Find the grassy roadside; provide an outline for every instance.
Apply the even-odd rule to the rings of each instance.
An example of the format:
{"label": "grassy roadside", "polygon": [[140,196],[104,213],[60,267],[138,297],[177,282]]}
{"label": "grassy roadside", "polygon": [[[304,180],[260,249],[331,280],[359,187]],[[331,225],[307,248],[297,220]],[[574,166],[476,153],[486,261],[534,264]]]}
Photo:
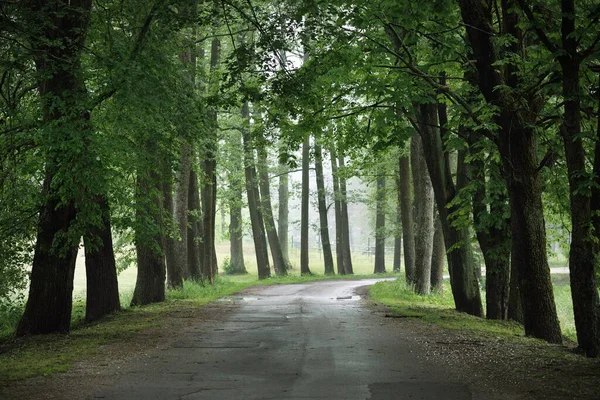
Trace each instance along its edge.
{"label": "grassy roadside", "polygon": [[[360,279],[375,276],[371,275],[337,276],[313,275],[309,276],[290,276],[259,281],[252,275],[224,277],[217,280],[214,285],[203,285],[193,282],[185,282],[183,289],[168,291],[167,301],[141,307],[130,307],[91,324],[83,323],[85,304],[82,300],[74,303],[72,330],[69,335],[46,335],[18,338],[8,335],[0,338],[0,385],[13,381],[70,370],[76,362],[101,352],[104,346],[109,344],[134,342],[145,331],[163,326],[165,317],[176,312],[182,314],[196,310],[200,307],[221,297],[230,295],[251,286],[300,283],[328,279]],[[122,304],[128,305],[131,295],[123,294]]]}
{"label": "grassy roadside", "polygon": [[[511,321],[500,321],[483,319],[455,311],[449,282],[445,280],[445,286],[442,295],[434,294],[426,296],[420,296],[416,294],[408,287],[403,279],[381,282],[369,287],[369,294],[374,301],[390,307],[396,317],[417,318],[425,322],[437,325],[444,328],[466,332],[478,337],[513,338],[524,338],[524,331],[522,325]],[[576,340],[572,319],[573,318],[569,287],[555,284],[554,291],[559,316],[564,337],[569,341]]]}

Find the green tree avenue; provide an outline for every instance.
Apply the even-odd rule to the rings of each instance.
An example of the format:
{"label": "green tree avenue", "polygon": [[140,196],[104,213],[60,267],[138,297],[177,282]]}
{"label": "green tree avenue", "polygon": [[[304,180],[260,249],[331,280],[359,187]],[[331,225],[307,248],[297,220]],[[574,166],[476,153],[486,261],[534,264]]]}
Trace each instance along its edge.
{"label": "green tree avenue", "polygon": [[117,3],[86,0],[0,1],[0,320],[5,309],[19,316],[12,332],[18,336],[71,332],[77,259],[85,258],[85,322],[95,321],[126,306],[119,297],[118,275],[126,268],[137,269],[131,304],[137,306],[164,301],[169,290],[184,290],[187,281],[216,286],[223,274],[255,274],[260,279],[290,275],[353,275],[365,258],[374,273],[397,273],[418,296],[440,296],[450,290],[456,310],[476,317],[521,322],[525,334],[555,344],[563,342],[551,272],[557,254],[568,261],[570,294],[579,353],[600,358],[600,216],[600,7],[592,0],[469,0],[424,2],[340,0],[327,1],[213,0],[209,2],[126,0]]}

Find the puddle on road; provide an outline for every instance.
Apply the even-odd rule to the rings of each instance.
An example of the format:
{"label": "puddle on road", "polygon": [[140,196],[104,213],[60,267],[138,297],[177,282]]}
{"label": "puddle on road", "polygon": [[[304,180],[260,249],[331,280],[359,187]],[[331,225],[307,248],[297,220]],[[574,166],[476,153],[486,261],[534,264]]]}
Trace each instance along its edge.
{"label": "puddle on road", "polygon": [[243,296],[245,297],[239,296],[229,296],[218,299],[217,302],[224,302],[228,303],[237,302],[243,302],[258,301],[262,299],[259,297],[253,297]]}
{"label": "puddle on road", "polygon": [[356,301],[361,299],[361,296],[357,295],[352,295],[354,296],[344,296],[336,297],[335,300],[347,300]]}

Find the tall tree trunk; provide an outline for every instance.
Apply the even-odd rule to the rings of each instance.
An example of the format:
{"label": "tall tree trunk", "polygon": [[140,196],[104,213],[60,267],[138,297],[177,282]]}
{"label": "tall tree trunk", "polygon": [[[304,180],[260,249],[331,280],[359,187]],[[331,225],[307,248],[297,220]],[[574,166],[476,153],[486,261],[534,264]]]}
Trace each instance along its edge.
{"label": "tall tree trunk", "polygon": [[433,185],[435,199],[443,230],[446,249],[451,249],[447,254],[448,266],[453,295],[456,309],[476,316],[483,316],[483,310],[471,244],[471,236],[468,228],[456,228],[450,223],[449,215],[457,211],[457,205],[449,206],[456,196],[457,189],[453,181],[448,160],[444,153],[440,132],[437,128],[438,124],[438,107],[434,104],[424,104],[419,106],[419,124],[418,128],[421,138],[427,166]]}
{"label": "tall tree trunk", "polygon": [[289,180],[288,173],[289,169],[286,163],[280,163],[280,172],[278,190],[278,228],[277,230],[279,238],[281,250],[284,257],[285,263],[287,266],[291,268],[291,264],[289,260],[289,247],[288,243],[289,239],[288,233],[289,225]]}
{"label": "tall tree trunk", "polygon": [[165,218],[168,222],[168,228],[161,232],[162,238],[161,242],[163,243],[165,251],[165,258],[167,274],[167,283],[170,288],[182,287],[182,280],[178,268],[177,246],[176,229],[177,225],[174,214],[173,185],[173,172],[169,160],[163,160],[162,183],[161,187],[162,191],[163,207]]}
{"label": "tall tree trunk", "polygon": [[516,322],[523,323],[523,311],[521,299],[521,295],[519,285],[519,281],[518,272],[516,268],[517,264],[514,259],[514,255],[511,250],[510,274],[510,278],[509,301],[508,305],[507,318]]}
{"label": "tall tree trunk", "polygon": [[346,273],[344,266],[344,253],[342,249],[343,245],[343,233],[342,214],[341,197],[338,173],[338,165],[337,167],[338,160],[334,145],[330,150],[333,183],[334,201],[335,220],[336,238],[336,260],[338,272],[339,275],[345,275]]}
{"label": "tall tree trunk", "polygon": [[[217,135],[218,127],[218,110],[214,107],[210,107],[208,113],[210,124],[207,134],[202,144],[202,158],[201,162],[202,178],[201,196],[202,208],[203,230],[203,239],[201,249],[201,264],[203,269],[202,274],[204,279],[208,279],[212,283],[217,270],[215,247],[216,215],[216,198],[217,188],[216,165],[216,156],[218,144],[218,139]],[[221,44],[219,38],[214,38],[211,43],[210,72],[213,73],[217,68],[220,61],[221,53]]]}
{"label": "tall tree trunk", "polygon": [[[247,194],[254,242],[259,279],[265,279],[270,277],[270,270],[267,245],[262,213],[260,206],[260,198],[255,167],[254,150],[253,150],[251,134],[248,128],[244,128],[243,133],[244,161]],[[242,107],[242,117],[244,121],[249,121],[249,106],[246,101]]]}
{"label": "tall tree trunk", "polygon": [[323,252],[325,275],[331,275],[335,274],[329,233],[328,212],[326,201],[326,197],[324,181],[323,161],[321,144],[315,143],[315,159],[316,181],[318,193],[318,202],[320,225],[320,231],[322,250]]}
{"label": "tall tree trunk", "polygon": [[431,266],[431,288],[433,292],[441,293],[443,289],[443,283],[444,261],[446,257],[446,251],[443,233],[443,229],[441,223],[438,213],[436,212],[434,225],[435,229],[433,240],[433,246]]}
{"label": "tall tree trunk", "polygon": [[[510,220],[506,217],[508,205],[504,192],[488,194],[486,174],[484,161],[476,148],[478,141],[483,140],[481,136],[472,132],[468,134],[469,150],[471,155],[470,168],[470,174],[472,182],[477,185],[472,197],[473,216],[476,233],[480,247],[484,257],[486,268],[486,315],[488,319],[507,319],[510,293],[510,255],[511,245]],[[495,182],[500,181],[500,165],[491,165],[489,180]],[[487,198],[491,199],[490,210],[488,210],[486,203]],[[465,154],[460,161],[464,163]]]}
{"label": "tall tree trunk", "polygon": [[[64,171],[62,166],[71,164],[64,159],[65,155],[54,150],[73,145],[71,136],[65,137],[64,131],[70,131],[73,138],[80,140],[84,148],[92,129],[89,119],[89,111],[85,109],[87,91],[81,77],[81,52],[89,26],[90,11],[92,6],[91,0],[79,0],[68,2],[25,2],[23,6],[30,23],[40,27],[40,34],[29,39],[38,76],[37,84],[40,95],[44,121],[49,129],[57,129],[47,160],[37,234],[28,298],[24,313],[17,327],[17,336],[57,332],[66,333],[70,330],[74,270],[79,241],[68,237],[77,215],[76,205],[74,199],[60,199],[61,183],[57,177],[71,173],[84,172],[88,171]],[[78,191],[85,192],[85,183],[76,181]]]}
{"label": "tall tree trunk", "polygon": [[147,159],[141,161],[138,167],[136,187],[136,216],[135,243],[137,259],[137,277],[131,305],[135,306],[165,301],[165,280],[166,276],[165,249],[163,237],[165,228],[164,224],[163,207],[161,200],[161,175],[151,164],[158,155],[155,143],[147,140],[144,154]]}
{"label": "tall tree trunk", "polygon": [[375,241],[375,256],[374,273],[386,273],[385,260],[385,238],[386,240],[385,223],[386,189],[386,179],[384,173],[380,172],[377,178],[376,210]]}
{"label": "tall tree trunk", "polygon": [[287,266],[281,250],[280,243],[277,233],[273,216],[271,200],[269,176],[268,171],[268,156],[264,143],[261,143],[257,149],[258,158],[259,180],[261,203],[262,212],[270,250],[276,275],[281,276],[287,275]]}
{"label": "tall tree trunk", "polygon": [[[243,184],[238,177],[236,167],[240,168],[243,164],[243,159],[235,158],[235,166],[229,177],[230,189],[229,208],[230,222],[229,226],[230,248],[230,254],[231,272],[234,274],[247,274],[245,266],[243,246],[243,220],[242,215],[243,193]],[[238,146],[241,142],[241,137],[237,135],[233,137]]]}
{"label": "tall tree trunk", "polygon": [[108,200],[105,196],[98,196],[94,202],[98,206],[101,218],[100,225],[90,229],[84,237],[86,276],[86,313],[85,320],[89,322],[97,320],[104,316],[120,309],[120,304],[116,265],[113,247],[110,217],[110,210]]}
{"label": "tall tree trunk", "polygon": [[[497,87],[506,85],[515,86],[515,82],[506,82],[496,67],[496,53],[491,37],[494,31],[492,27],[492,10],[484,3],[473,0],[459,0],[463,20],[476,63],[479,87],[487,102],[501,110],[494,119],[500,128],[500,134],[497,142],[502,159],[509,195],[511,211],[512,259],[518,272],[519,284],[522,300],[525,330],[526,334],[555,343],[563,342],[555,306],[546,251],[546,241],[537,153],[537,139],[531,115],[536,115],[535,106],[518,108],[514,106],[520,102],[504,91],[498,91]],[[504,23],[504,31],[518,38],[518,21],[515,14],[507,15],[511,5],[503,1]],[[515,46],[520,46],[520,41],[515,41]],[[517,79],[511,74],[508,79]]]}
{"label": "tall tree trunk", "polygon": [[301,237],[300,254],[301,274],[304,275],[310,275],[311,273],[309,266],[309,184],[310,146],[310,136],[307,135],[302,145],[302,183],[301,206]]}
{"label": "tall tree trunk", "polygon": [[200,242],[202,233],[199,229],[201,225],[199,222],[201,215],[200,196],[198,184],[198,177],[196,172],[193,167],[190,171],[190,176],[188,198],[188,218],[189,220],[187,233],[188,265],[190,276],[193,280],[199,280],[202,278],[201,263],[201,254],[200,250],[201,246]]}
{"label": "tall tree trunk", "polygon": [[434,226],[433,216],[434,208],[434,192],[427,168],[420,136],[413,136],[411,139],[411,167],[413,180],[415,211],[415,223],[416,227],[415,232],[415,291],[420,294],[430,294],[431,272],[431,265],[433,248]]}
{"label": "tall tree trunk", "polygon": [[564,144],[569,178],[572,230],[569,257],[570,280],[575,322],[579,347],[590,357],[598,357],[600,353],[600,301],[597,288],[595,267],[597,260],[592,229],[591,198],[585,188],[590,187],[586,165],[586,156],[581,135],[580,63],[576,34],[575,19],[576,13],[574,0],[562,0],[562,44],[566,54],[559,57],[562,73],[562,83],[564,102],[564,111],[561,132]]}
{"label": "tall tree trunk", "polygon": [[339,154],[339,168],[343,173],[339,178],[341,211],[342,231],[343,231],[342,238],[342,250],[344,254],[343,263],[344,261],[344,269],[347,274],[353,274],[353,266],[351,252],[349,220],[348,209],[348,200],[346,182],[346,177],[343,175],[345,168],[345,160],[343,154]]}
{"label": "tall tree trunk", "polygon": [[415,242],[414,233],[413,210],[413,203],[412,199],[410,162],[407,154],[403,152],[399,159],[399,180],[398,185],[399,200],[401,211],[404,258],[405,272],[406,282],[413,285],[415,277]]}
{"label": "tall tree trunk", "polygon": [[188,262],[188,226],[189,220],[188,216],[189,204],[188,202],[189,198],[191,166],[191,157],[192,153],[191,144],[186,140],[182,140],[180,148],[179,166],[176,176],[176,183],[174,205],[174,214],[179,236],[175,244],[175,250],[176,266],[172,269],[171,286],[177,288],[183,286],[183,280],[190,276],[190,272]]}
{"label": "tall tree trunk", "polygon": [[401,198],[400,187],[401,185],[399,172],[395,175],[396,190],[397,195],[396,216],[395,227],[394,244],[394,248],[393,271],[399,273],[400,273],[401,269],[402,249],[402,221]]}

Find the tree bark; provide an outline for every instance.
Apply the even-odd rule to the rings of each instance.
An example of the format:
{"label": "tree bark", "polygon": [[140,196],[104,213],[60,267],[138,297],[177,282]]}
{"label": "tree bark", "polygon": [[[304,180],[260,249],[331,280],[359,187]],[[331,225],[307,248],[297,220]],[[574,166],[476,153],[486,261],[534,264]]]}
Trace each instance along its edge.
{"label": "tree bark", "polygon": [[[88,29],[92,4],[91,0],[77,0],[67,3],[61,2],[27,2],[24,6],[31,23],[40,27],[40,36],[30,37],[30,45],[33,50],[32,58],[35,63],[44,122],[48,125],[48,129],[57,129],[52,148],[58,149],[69,140],[63,133],[68,130],[84,144],[92,131],[89,112],[85,107],[87,91],[81,77],[81,52]],[[59,192],[63,183],[56,178],[75,171],[62,171],[65,155],[51,148],[48,156],[42,192],[43,202],[41,206],[28,297],[24,313],[16,330],[17,336],[58,332],[69,333],[72,305],[73,278],[79,241],[73,238],[72,225],[78,215],[74,199],[61,199]],[[84,186],[83,182],[75,184]]]}
{"label": "tree bark", "polygon": [[[473,0],[459,0],[463,20],[476,63],[479,87],[486,101],[500,110],[494,121],[500,126],[500,133],[497,142],[502,159],[509,195],[511,211],[512,259],[518,272],[526,334],[554,343],[561,343],[562,339],[554,299],[546,251],[546,240],[537,156],[537,138],[531,117],[536,115],[536,106],[532,104],[526,107],[519,107],[520,102],[510,94],[496,88],[504,85],[515,86],[515,75],[509,75],[509,81],[505,82],[497,67],[496,51],[491,39],[494,31],[492,27],[492,12],[488,4]],[[518,38],[517,29],[518,23],[513,12],[509,17],[508,12],[512,4],[503,3],[503,10],[508,16],[504,19],[504,31]]]}
{"label": "tree bark", "polygon": [[172,288],[179,288],[183,286],[183,280],[190,276],[190,272],[188,262],[188,216],[189,202],[188,204],[190,185],[191,163],[192,148],[190,143],[185,139],[181,141],[180,148],[179,166],[176,176],[176,183],[174,205],[174,215],[179,236],[176,240],[175,245],[175,259],[176,265],[172,270],[172,274],[170,277],[170,283]]}
{"label": "tree bark", "polygon": [[431,266],[431,290],[436,293],[442,293],[443,287],[443,283],[444,261],[446,257],[446,251],[442,225],[438,214],[436,211],[434,226],[435,230],[433,240],[433,246]]}
{"label": "tree bark", "polygon": [[281,250],[286,264],[291,269],[291,264],[289,260],[289,245],[288,247],[289,237],[288,233],[289,227],[289,178],[287,173],[289,169],[286,163],[280,163],[280,172],[278,190],[278,228],[277,230],[279,238]]}
{"label": "tree bark", "polygon": [[163,207],[165,218],[168,222],[168,228],[161,233],[162,237],[162,241],[165,251],[165,258],[167,273],[167,283],[170,288],[182,287],[181,275],[178,270],[177,243],[176,233],[177,225],[174,214],[173,187],[173,172],[169,160],[163,160],[162,193],[163,203]]}
{"label": "tree bark", "polygon": [[[343,175],[339,177],[341,212],[341,221],[343,234],[342,235],[342,250],[344,254],[343,263],[344,261],[344,269],[347,274],[353,274],[353,265],[352,261],[351,250],[348,208],[348,201],[346,179]],[[343,154],[339,154],[339,169],[344,172],[345,166],[345,160]]]}
{"label": "tree bark", "polygon": [[414,233],[413,210],[413,203],[412,199],[410,162],[407,154],[403,153],[399,159],[399,187],[398,185],[400,208],[401,208],[402,230],[404,256],[405,272],[406,282],[410,285],[414,283],[415,275],[415,242]]}
{"label": "tree bark", "polygon": [[[231,270],[232,274],[247,274],[244,258],[243,243],[243,220],[242,215],[243,193],[243,185],[237,175],[235,167],[229,176],[230,188],[229,208],[230,222],[229,226],[230,248],[230,256]],[[235,158],[234,163],[239,169],[243,164],[243,160]],[[241,142],[241,137],[236,135],[234,139],[238,146]]]}
{"label": "tree bark", "polygon": [[[215,247],[216,215],[217,187],[216,166],[217,168],[216,157],[218,145],[218,139],[217,135],[218,125],[218,110],[214,107],[210,107],[208,111],[209,127],[202,144],[201,168],[202,172],[201,200],[202,204],[203,236],[201,248],[201,264],[203,269],[202,273],[203,279],[207,279],[212,283],[217,270]],[[214,38],[211,43],[210,72],[213,73],[216,69],[220,61],[221,53],[221,44],[219,38]]]}
{"label": "tree bark", "polygon": [[[507,320],[510,292],[510,265],[511,243],[510,220],[504,216],[508,210],[507,200],[504,192],[488,194],[485,163],[476,149],[478,142],[484,139],[473,132],[468,133],[469,151],[471,155],[471,160],[469,165],[471,180],[476,185],[472,199],[474,225],[477,237],[486,264],[486,318],[491,319]],[[489,180],[495,182],[500,181],[500,166],[492,164],[490,168]],[[489,211],[486,202],[489,197],[490,200]],[[461,162],[464,162],[464,153]]]}
{"label": "tree bark", "polygon": [[[258,187],[257,176],[255,168],[254,150],[253,150],[251,134],[248,128],[244,128],[243,133],[244,160],[247,196],[254,242],[259,279],[265,279],[270,277],[270,270],[267,245],[262,213],[260,206],[260,197]],[[243,120],[249,123],[249,106],[246,101],[242,107],[242,116]]]}
{"label": "tree bark", "polygon": [[375,241],[375,256],[374,273],[386,273],[385,260],[385,243],[386,235],[385,228],[386,184],[385,176],[381,171],[377,179],[376,210]]}
{"label": "tree bark", "polygon": [[200,240],[202,231],[200,229],[201,225],[199,221],[201,217],[200,194],[198,184],[198,177],[194,168],[191,168],[190,175],[188,198],[188,219],[189,219],[187,232],[188,266],[191,279],[196,280],[202,279],[201,256],[200,250],[201,246]]}
{"label": "tree bark", "polygon": [[136,306],[165,301],[165,282],[166,274],[165,249],[163,237],[165,228],[161,195],[162,190],[160,173],[151,164],[159,155],[154,142],[148,141],[145,146],[145,155],[147,159],[141,161],[138,167],[136,187],[136,216],[135,243],[137,259],[137,277],[131,305]]}
{"label": "tree bark", "polygon": [[401,198],[400,187],[401,185],[399,171],[395,177],[397,197],[396,216],[395,227],[394,244],[394,248],[393,271],[399,273],[400,273],[401,269],[402,249],[402,219]]}
{"label": "tree bark", "polygon": [[320,225],[320,230],[321,242],[323,254],[325,275],[331,275],[335,274],[329,232],[328,211],[326,201],[326,196],[324,180],[322,149],[321,145],[315,143],[315,160],[316,180],[318,195],[318,202]]}
{"label": "tree bark", "polygon": [[280,243],[277,233],[274,220],[271,201],[270,186],[268,170],[268,158],[267,151],[264,144],[260,144],[257,150],[258,158],[259,180],[261,203],[261,207],[270,250],[276,275],[281,276],[287,275],[287,266],[281,250]]}
{"label": "tree bark", "polygon": [[448,268],[450,273],[450,278],[455,305],[457,310],[476,316],[483,316],[483,310],[471,244],[471,235],[467,228],[456,228],[450,223],[449,215],[457,211],[457,205],[449,206],[456,196],[457,189],[453,181],[448,160],[444,155],[440,132],[437,128],[438,124],[438,107],[434,104],[424,104],[419,106],[419,124],[418,128],[422,141],[427,167],[434,189],[435,200],[443,229],[443,234],[447,251]]}
{"label": "tree bark", "polygon": [[345,275],[346,273],[344,266],[344,253],[342,249],[343,245],[343,233],[342,214],[341,197],[338,173],[338,165],[337,167],[338,160],[334,145],[330,150],[333,184],[334,202],[336,237],[336,260],[338,272],[339,275]]}
{"label": "tree bark", "polygon": [[86,276],[86,322],[95,321],[115,311],[120,310],[120,304],[116,265],[113,247],[110,217],[110,210],[108,200],[105,196],[98,196],[94,202],[98,206],[101,219],[100,224],[90,229],[84,237]]}
{"label": "tree bark", "polygon": [[307,135],[304,140],[302,147],[302,182],[301,205],[301,238],[300,253],[301,275],[310,275],[311,273],[309,266],[309,184],[310,146],[310,136]]}
{"label": "tree bark", "polygon": [[597,257],[592,230],[591,198],[585,189],[590,188],[586,166],[586,156],[581,135],[580,63],[580,57],[577,49],[578,45],[575,35],[575,0],[562,0],[562,43],[565,54],[559,57],[562,73],[562,84],[564,103],[564,111],[561,132],[565,150],[569,180],[572,230],[569,257],[570,280],[575,322],[579,347],[590,357],[598,357],[600,353],[600,302],[596,280],[595,266],[597,262]]}
{"label": "tree bark", "polygon": [[434,192],[427,168],[421,139],[418,135],[411,138],[411,166],[414,192],[415,214],[415,291],[420,294],[430,294],[431,272],[431,265],[433,248],[434,226],[433,216],[434,208]]}

